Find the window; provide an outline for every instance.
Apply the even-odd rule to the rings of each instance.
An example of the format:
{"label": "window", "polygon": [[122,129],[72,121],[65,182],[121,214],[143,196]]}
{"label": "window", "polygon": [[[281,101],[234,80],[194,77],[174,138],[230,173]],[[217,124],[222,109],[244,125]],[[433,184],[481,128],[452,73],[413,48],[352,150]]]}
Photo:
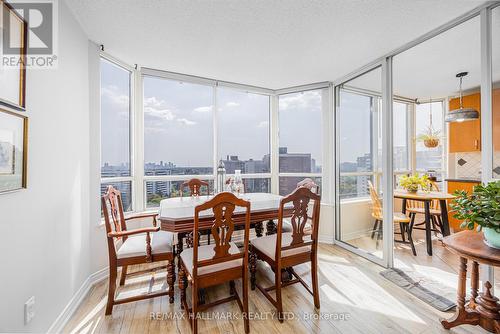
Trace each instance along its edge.
{"label": "window", "polygon": [[375,97],[346,90],[341,89],[340,94],[340,113],[338,129],[340,133],[340,199],[369,196],[368,180],[373,183],[374,168],[375,164],[374,159],[374,144],[372,139],[374,134],[374,130],[379,129],[376,123],[379,104]]}
{"label": "window", "polygon": [[307,177],[314,176],[321,176],[323,159],[322,154],[322,120],[323,106],[327,104],[328,89],[320,89],[288,94],[279,96],[279,174],[280,172],[279,190],[280,194],[287,194],[296,187],[291,185],[295,180],[299,181]]}
{"label": "window", "polygon": [[409,105],[406,103],[398,102],[394,102],[393,107],[393,157],[394,155],[393,163],[393,168],[395,172],[407,172],[411,169],[409,161],[409,148],[408,133],[409,135],[408,123]]}
{"label": "window", "polygon": [[101,192],[105,192],[108,185],[112,185],[122,192],[122,198],[124,210],[128,211],[132,210],[132,201],[131,144],[130,127],[131,101],[131,72],[128,70],[104,58],[101,58],[101,84],[100,88],[101,102],[101,136]]}
{"label": "window", "polygon": [[[162,199],[168,198],[185,196],[189,196],[189,188],[185,186],[183,193],[180,192],[183,181],[164,180],[166,181],[149,181],[145,182],[146,194],[146,207],[158,207]],[[209,189],[206,189],[206,187],[201,187],[201,194],[213,193],[213,180],[204,180],[209,182]]]}
{"label": "window", "polygon": [[[431,114],[432,116],[432,126],[435,131],[439,131],[442,137],[444,136],[443,123],[443,102],[437,102],[416,104],[416,135],[417,137],[426,132],[430,124]],[[439,146],[435,148],[429,148],[425,147],[422,141],[417,140],[416,145],[416,170],[421,172],[434,171],[440,173],[444,173],[443,158],[443,144],[442,139]]]}
{"label": "window", "polygon": [[227,174],[234,174],[234,171],[240,169],[242,174],[270,173],[270,97],[266,95],[255,94],[246,92],[223,88],[217,88],[217,94],[218,114],[217,118],[218,134],[218,141],[220,157],[224,162]]}
{"label": "window", "polygon": [[144,147],[145,175],[209,175],[213,173],[213,87],[209,86],[176,81],[162,78],[145,76],[144,81]]}

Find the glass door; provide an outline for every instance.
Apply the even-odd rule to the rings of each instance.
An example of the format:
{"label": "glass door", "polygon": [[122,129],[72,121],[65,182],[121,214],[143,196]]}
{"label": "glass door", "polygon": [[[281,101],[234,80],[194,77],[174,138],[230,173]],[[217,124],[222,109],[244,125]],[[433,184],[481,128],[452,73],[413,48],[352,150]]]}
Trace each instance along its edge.
{"label": "glass door", "polygon": [[[381,265],[388,266],[388,256],[392,256],[387,250],[392,248],[392,238],[386,236],[392,234],[392,215],[387,215],[386,210],[392,210],[392,202],[388,209],[383,197],[388,195],[392,196],[392,187],[386,192],[387,183],[383,182],[383,174],[384,161],[388,156],[392,158],[392,152],[385,151],[385,147],[390,147],[392,142],[385,139],[385,133],[391,133],[385,124],[389,124],[384,116],[383,80],[382,64],[335,87],[336,106],[335,110],[336,144],[336,243],[341,246],[355,253]],[[391,172],[386,175],[392,175],[392,163],[390,163]]]}

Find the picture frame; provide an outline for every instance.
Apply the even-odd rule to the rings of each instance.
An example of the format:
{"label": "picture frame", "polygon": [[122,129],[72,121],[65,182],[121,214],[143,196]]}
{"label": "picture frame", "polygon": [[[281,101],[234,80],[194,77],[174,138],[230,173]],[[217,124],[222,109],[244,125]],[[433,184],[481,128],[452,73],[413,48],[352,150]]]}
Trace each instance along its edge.
{"label": "picture frame", "polygon": [[[28,25],[25,19],[15,11],[11,5],[6,0],[0,0],[0,23],[2,27],[3,39],[4,43],[8,43],[18,45],[19,52],[16,54],[4,54],[2,49],[2,64],[0,67],[0,106],[5,106],[20,111],[25,111],[26,79],[26,67],[27,45],[26,45],[28,30]],[[10,67],[3,64],[5,57],[11,58],[14,63],[19,63],[19,66]],[[9,29],[5,29],[7,20],[9,23]]]}
{"label": "picture frame", "polygon": [[0,194],[13,191],[19,190],[27,187],[27,159],[28,125],[28,118],[23,115],[5,110],[0,109]]}

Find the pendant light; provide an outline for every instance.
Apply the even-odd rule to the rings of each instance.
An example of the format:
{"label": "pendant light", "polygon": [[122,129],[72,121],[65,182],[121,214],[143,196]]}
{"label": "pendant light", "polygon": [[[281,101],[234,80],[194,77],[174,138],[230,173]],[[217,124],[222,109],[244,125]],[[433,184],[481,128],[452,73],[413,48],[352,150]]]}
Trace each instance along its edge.
{"label": "pendant light", "polygon": [[460,72],[455,76],[460,79],[459,90],[460,95],[459,96],[460,102],[459,109],[452,110],[447,113],[445,120],[447,122],[460,122],[479,119],[479,115],[478,111],[472,108],[463,108],[462,83],[463,78],[469,73],[467,72]]}

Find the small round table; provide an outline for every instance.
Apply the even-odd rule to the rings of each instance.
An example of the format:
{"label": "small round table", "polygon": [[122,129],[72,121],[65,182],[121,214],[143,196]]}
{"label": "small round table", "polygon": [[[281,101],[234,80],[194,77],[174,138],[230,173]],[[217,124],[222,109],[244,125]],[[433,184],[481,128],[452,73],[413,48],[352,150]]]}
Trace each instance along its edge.
{"label": "small round table", "polygon": [[[488,280],[484,284],[484,291],[478,294],[479,276],[479,263],[492,266],[500,266],[500,250],[489,247],[484,242],[483,233],[479,233],[472,231],[463,231],[443,238],[443,242],[448,249],[460,257],[459,277],[458,281],[457,302],[457,309],[455,315],[449,320],[442,319],[441,323],[444,328],[449,329],[462,324],[478,325],[490,332],[500,333],[500,310],[499,299],[491,294],[491,284]],[[466,283],[467,265],[468,261],[472,261],[471,282],[471,297],[466,304]]]}

